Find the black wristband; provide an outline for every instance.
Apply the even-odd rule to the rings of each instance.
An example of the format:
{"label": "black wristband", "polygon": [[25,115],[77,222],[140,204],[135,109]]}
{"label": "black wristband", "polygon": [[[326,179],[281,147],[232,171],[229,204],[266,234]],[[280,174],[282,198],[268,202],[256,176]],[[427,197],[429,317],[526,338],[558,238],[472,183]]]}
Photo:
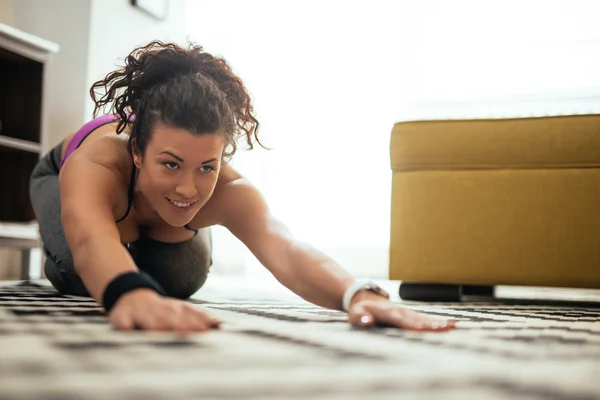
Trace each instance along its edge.
{"label": "black wristband", "polygon": [[109,312],[121,296],[130,291],[140,288],[149,288],[164,296],[166,295],[162,287],[149,275],[141,271],[137,272],[129,272],[119,275],[108,284],[103,296],[103,305],[106,311]]}

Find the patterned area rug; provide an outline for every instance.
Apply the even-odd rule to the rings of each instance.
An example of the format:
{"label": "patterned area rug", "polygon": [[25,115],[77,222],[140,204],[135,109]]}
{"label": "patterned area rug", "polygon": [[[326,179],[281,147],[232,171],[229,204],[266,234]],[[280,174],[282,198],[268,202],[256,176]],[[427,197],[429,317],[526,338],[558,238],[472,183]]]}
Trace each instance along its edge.
{"label": "patterned area rug", "polygon": [[316,307],[292,296],[276,295],[242,287],[205,287],[191,300],[223,320],[224,324],[218,331],[181,338],[173,334],[140,332],[120,333],[111,329],[101,309],[90,299],[58,295],[51,287],[27,283],[23,285],[0,285],[0,399],[176,399],[199,398],[226,399],[347,399],[352,398],[405,399],[600,399],[600,303],[590,303],[499,300],[440,304],[404,302],[406,306],[429,314],[459,320],[458,329],[447,333],[419,333],[379,327],[368,331],[350,328],[345,314]]}

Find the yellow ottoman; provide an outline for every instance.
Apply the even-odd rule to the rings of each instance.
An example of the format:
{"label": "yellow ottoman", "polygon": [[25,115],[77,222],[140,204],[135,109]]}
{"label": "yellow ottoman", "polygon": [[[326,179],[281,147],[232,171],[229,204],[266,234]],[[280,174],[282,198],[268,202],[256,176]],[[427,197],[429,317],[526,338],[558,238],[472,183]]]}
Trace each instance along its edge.
{"label": "yellow ottoman", "polygon": [[400,296],[406,299],[425,300],[451,299],[470,293],[492,294],[494,285],[518,285],[556,287],[600,288],[600,115],[572,115],[566,116],[496,119],[410,121],[395,123],[391,137],[392,197],[390,259],[390,279],[402,281]]}

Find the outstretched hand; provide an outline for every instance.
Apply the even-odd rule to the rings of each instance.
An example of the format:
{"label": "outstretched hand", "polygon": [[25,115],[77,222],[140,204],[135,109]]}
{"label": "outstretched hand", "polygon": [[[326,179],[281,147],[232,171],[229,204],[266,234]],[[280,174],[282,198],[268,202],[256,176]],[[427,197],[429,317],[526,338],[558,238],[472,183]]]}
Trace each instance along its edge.
{"label": "outstretched hand", "polygon": [[401,306],[385,299],[369,297],[371,298],[358,299],[352,302],[349,311],[349,320],[352,325],[361,328],[369,328],[377,325],[395,327],[409,330],[426,331],[447,331],[455,328],[455,323],[450,321],[435,319],[413,310]]}
{"label": "outstretched hand", "polygon": [[190,333],[203,332],[220,327],[221,322],[206,312],[185,301],[164,297],[149,289],[137,289],[122,296],[117,302],[109,315],[109,320],[114,329],[125,331],[136,329],[155,331],[172,331],[184,335]]}

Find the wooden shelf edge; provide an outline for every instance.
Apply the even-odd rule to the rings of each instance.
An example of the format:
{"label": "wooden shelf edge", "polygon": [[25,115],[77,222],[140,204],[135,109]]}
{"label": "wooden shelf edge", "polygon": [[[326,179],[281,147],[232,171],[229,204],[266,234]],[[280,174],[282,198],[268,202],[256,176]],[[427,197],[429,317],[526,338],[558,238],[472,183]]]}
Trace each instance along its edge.
{"label": "wooden shelf edge", "polygon": [[41,144],[35,142],[14,138],[6,136],[0,135],[0,146],[16,149],[39,154],[41,151]]}

